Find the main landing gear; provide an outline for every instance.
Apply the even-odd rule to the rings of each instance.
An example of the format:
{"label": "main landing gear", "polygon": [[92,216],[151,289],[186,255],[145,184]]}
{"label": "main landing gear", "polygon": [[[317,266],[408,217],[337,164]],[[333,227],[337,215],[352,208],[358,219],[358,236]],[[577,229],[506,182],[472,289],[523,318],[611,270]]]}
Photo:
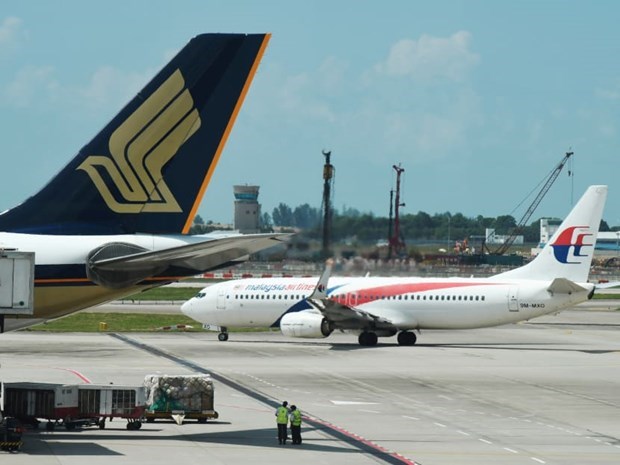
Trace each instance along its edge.
{"label": "main landing gear", "polygon": [[[359,334],[358,341],[361,346],[366,346],[368,347],[377,345],[378,339],[377,333],[370,331],[364,331]],[[397,337],[398,344],[401,346],[412,346],[416,344],[417,338],[414,332],[407,331],[401,331]],[[386,337],[388,334],[384,334]],[[394,334],[389,334],[390,336]]]}
{"label": "main landing gear", "polygon": [[416,344],[417,338],[415,334],[415,333],[407,331],[402,331],[398,334],[397,338],[398,344],[402,346],[411,346]]}
{"label": "main landing gear", "polygon": [[378,337],[376,333],[369,331],[365,331],[359,334],[358,341],[361,346],[374,346],[376,345],[378,341]]}

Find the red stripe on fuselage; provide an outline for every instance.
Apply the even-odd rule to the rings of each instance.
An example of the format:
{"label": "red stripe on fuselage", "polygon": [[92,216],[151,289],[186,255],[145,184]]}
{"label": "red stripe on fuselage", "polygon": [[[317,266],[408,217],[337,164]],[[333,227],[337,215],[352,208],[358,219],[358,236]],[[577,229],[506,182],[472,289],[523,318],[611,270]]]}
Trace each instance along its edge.
{"label": "red stripe on fuselage", "polygon": [[419,283],[401,283],[356,290],[348,293],[330,296],[335,300],[343,303],[347,297],[352,294],[356,294],[357,298],[357,305],[368,303],[388,297],[396,296],[411,293],[419,293],[429,291],[443,290],[457,288],[494,285],[502,283],[470,282],[421,282]]}

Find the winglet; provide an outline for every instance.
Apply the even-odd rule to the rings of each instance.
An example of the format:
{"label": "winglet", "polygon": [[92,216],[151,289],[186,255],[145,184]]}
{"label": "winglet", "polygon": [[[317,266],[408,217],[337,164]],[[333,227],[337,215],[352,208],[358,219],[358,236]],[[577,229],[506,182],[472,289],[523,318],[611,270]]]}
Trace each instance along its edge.
{"label": "winglet", "polygon": [[309,299],[323,299],[327,298],[327,287],[329,279],[330,278],[333,264],[333,259],[329,258],[326,262],[325,267],[313,292],[309,297]]}

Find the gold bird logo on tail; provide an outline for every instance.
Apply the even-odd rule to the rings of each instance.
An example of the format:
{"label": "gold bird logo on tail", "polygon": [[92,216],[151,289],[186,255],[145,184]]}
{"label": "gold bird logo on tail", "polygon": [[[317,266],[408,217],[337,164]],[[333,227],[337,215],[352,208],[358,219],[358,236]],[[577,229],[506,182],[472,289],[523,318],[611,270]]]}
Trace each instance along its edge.
{"label": "gold bird logo on tail", "polygon": [[[117,213],[157,212],[164,213],[173,213],[183,211],[163,178],[162,169],[176,154],[182,145],[197,131],[201,124],[199,113],[195,108],[193,100],[180,70],[176,71],[128,117],[111,135],[109,141],[110,156],[102,155],[91,155],[77,168],[85,171],[89,176],[110,209]],[[107,183],[106,179],[110,179],[114,185],[114,193]]]}

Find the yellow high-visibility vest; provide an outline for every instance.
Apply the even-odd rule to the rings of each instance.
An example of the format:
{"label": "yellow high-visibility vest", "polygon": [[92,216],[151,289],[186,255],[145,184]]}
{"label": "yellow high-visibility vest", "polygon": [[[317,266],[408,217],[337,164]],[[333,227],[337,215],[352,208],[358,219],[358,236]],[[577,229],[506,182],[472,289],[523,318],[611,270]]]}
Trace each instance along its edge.
{"label": "yellow high-visibility vest", "polygon": [[291,420],[291,425],[296,426],[300,426],[302,422],[300,409],[299,411],[298,408],[296,411],[295,409],[292,413],[293,418]]}
{"label": "yellow high-visibility vest", "polygon": [[288,410],[286,407],[280,406],[277,410],[277,423],[282,424],[287,424],[288,420]]}

